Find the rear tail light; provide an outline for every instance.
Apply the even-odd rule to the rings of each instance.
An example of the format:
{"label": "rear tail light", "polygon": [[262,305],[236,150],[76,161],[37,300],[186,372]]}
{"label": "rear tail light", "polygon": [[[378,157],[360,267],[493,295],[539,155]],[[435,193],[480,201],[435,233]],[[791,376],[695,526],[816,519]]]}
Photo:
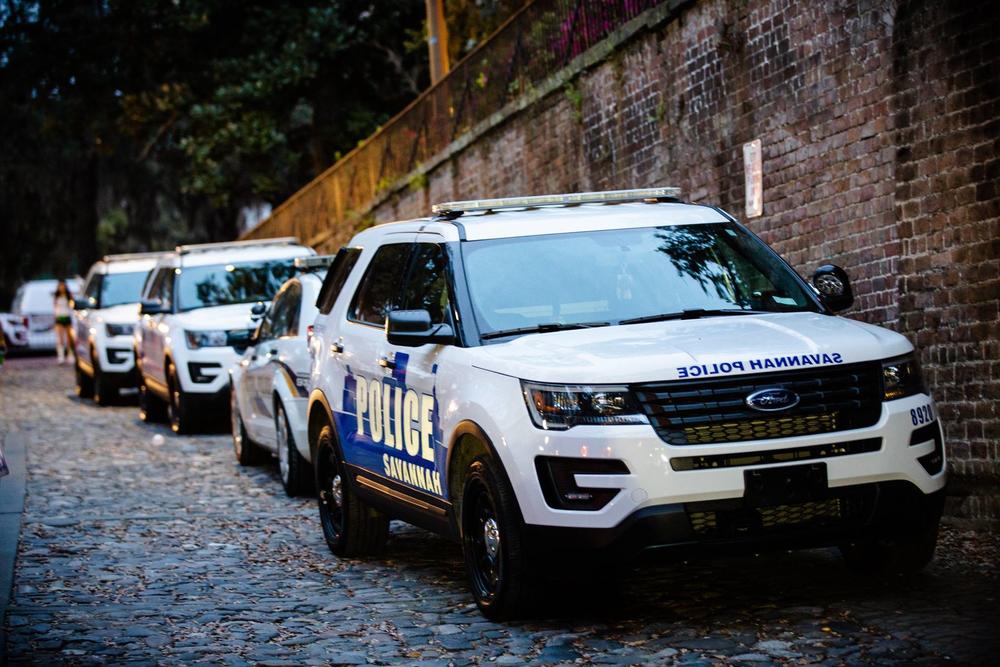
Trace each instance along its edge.
{"label": "rear tail light", "polygon": [[312,339],[312,338],[314,334],[314,325],[309,324],[311,325],[307,325],[306,334],[307,332],[307,341]]}

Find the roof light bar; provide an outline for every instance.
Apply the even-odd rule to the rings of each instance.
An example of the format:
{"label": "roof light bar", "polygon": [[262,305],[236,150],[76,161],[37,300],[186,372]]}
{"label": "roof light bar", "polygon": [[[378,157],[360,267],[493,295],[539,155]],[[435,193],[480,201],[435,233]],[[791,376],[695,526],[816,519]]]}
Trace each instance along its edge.
{"label": "roof light bar", "polygon": [[280,237],[276,238],[237,241],[183,245],[177,246],[176,251],[180,254],[188,254],[194,252],[202,252],[226,249],[262,246],[289,245],[296,245],[299,243],[297,237]]}
{"label": "roof light bar", "polygon": [[337,255],[315,255],[317,256],[299,257],[294,259],[293,263],[295,268],[299,270],[313,270],[323,268],[328,268],[332,263]]}
{"label": "roof light bar", "polygon": [[121,261],[157,258],[165,254],[165,251],[153,251],[149,252],[122,253],[105,255],[101,260],[106,262],[113,261]]}
{"label": "roof light bar", "polygon": [[446,202],[433,205],[432,212],[437,215],[460,211],[465,212],[511,208],[520,208],[598,203],[617,203],[664,199],[676,199],[682,191],[678,187],[661,187],[655,188],[560,194]]}

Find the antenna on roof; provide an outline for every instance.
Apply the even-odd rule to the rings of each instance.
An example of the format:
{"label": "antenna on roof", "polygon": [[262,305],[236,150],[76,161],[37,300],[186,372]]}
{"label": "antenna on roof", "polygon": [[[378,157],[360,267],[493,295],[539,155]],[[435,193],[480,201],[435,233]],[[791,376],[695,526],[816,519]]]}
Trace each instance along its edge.
{"label": "antenna on roof", "polygon": [[546,206],[560,206],[603,203],[608,204],[644,201],[654,203],[679,201],[680,188],[674,187],[652,188],[578,193],[556,194],[448,202],[432,205],[432,212],[437,216],[450,219],[456,213],[515,208],[528,208]]}

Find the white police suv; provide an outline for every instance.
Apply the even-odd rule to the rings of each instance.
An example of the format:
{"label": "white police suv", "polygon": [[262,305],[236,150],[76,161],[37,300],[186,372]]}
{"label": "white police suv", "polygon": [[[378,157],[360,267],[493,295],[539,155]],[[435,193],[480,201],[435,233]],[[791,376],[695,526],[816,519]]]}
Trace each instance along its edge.
{"label": "white police suv", "polygon": [[336,555],[375,552],[385,543],[390,516],[461,539],[472,593],[484,614],[497,619],[521,612],[539,589],[537,573],[601,557],[604,563],[622,563],[641,553],[681,554],[837,545],[851,565],[864,569],[911,571],[923,567],[933,555],[946,477],[941,425],[908,340],[894,332],[834,315],[854,302],[848,278],[839,267],[823,266],[809,285],[767,246],[723,210],[679,203],[674,188],[449,203],[435,206],[433,218],[381,225],[356,235],[328,272],[315,327],[309,403],[309,434],[325,538]]}
{"label": "white police suv", "polygon": [[140,308],[141,318],[135,334],[136,359],[140,372],[140,417],[146,421],[168,416],[172,430],[177,433],[188,432],[205,418],[226,414],[229,408],[229,368],[238,361],[248,338],[247,331],[255,326],[250,317],[253,304],[269,301],[282,284],[294,274],[293,259],[316,254],[292,238],[277,239],[179,246],[176,250],[160,259],[144,285]]}
{"label": "white police suv", "polygon": [[135,366],[133,343],[134,328],[139,318],[138,305],[145,280],[163,252],[109,255],[94,264],[89,272],[80,297],[75,299],[73,319],[76,384],[77,394],[83,398],[92,398],[101,406],[115,401],[121,388],[137,386],[138,375]]}
{"label": "white police suv", "polygon": [[296,258],[293,266],[302,273],[287,281],[275,296],[257,328],[248,341],[249,346],[237,364],[231,368],[231,420],[234,451],[240,465],[256,465],[272,452],[277,456],[282,484],[287,494],[293,496],[312,491],[314,481],[307,436],[307,391],[310,374],[311,357],[308,345],[317,313],[316,303],[327,269],[334,255]]}

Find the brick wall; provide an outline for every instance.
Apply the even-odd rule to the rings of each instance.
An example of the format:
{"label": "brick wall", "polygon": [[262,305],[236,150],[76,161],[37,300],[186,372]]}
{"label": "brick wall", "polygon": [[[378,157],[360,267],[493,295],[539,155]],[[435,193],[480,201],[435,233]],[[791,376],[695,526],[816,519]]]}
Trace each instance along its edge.
{"label": "brick wall", "polygon": [[[967,518],[1000,520],[997,485],[1000,480],[998,396],[1000,392],[1000,201],[1000,120],[1000,10],[994,1],[927,0],[874,2],[766,0],[698,0],[630,40],[603,61],[574,77],[565,87],[515,113],[428,173],[418,187],[405,187],[372,211],[376,222],[425,215],[434,201],[508,195],[666,185],[680,185],[689,201],[719,204],[740,218],[744,215],[742,144],[759,137],[763,144],[764,215],[747,222],[805,275],[827,260],[840,264],[852,275],[858,299],[851,316],[899,330],[919,345],[924,366],[945,420],[957,494],[949,511]],[[343,228],[330,241],[346,239],[351,231]]]}

